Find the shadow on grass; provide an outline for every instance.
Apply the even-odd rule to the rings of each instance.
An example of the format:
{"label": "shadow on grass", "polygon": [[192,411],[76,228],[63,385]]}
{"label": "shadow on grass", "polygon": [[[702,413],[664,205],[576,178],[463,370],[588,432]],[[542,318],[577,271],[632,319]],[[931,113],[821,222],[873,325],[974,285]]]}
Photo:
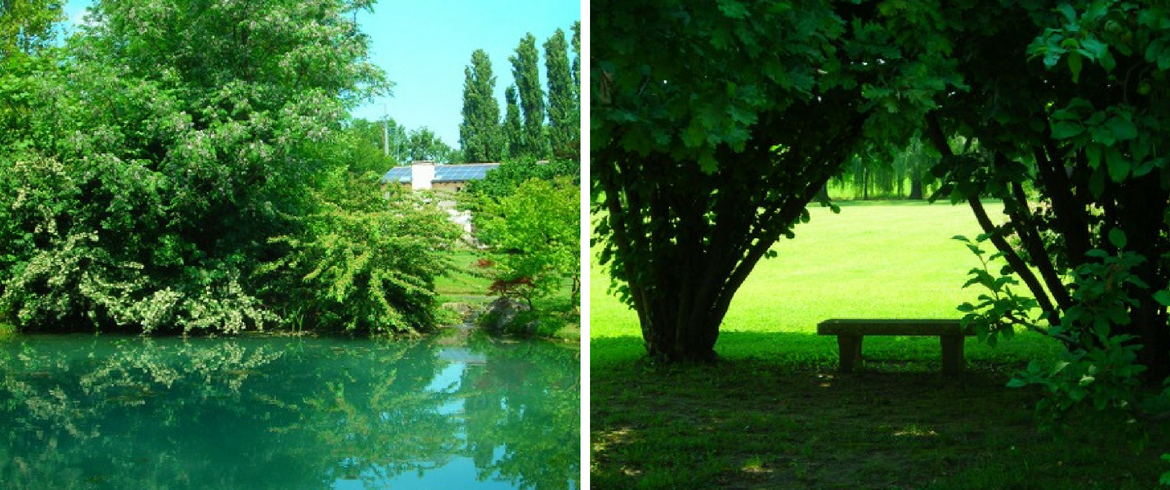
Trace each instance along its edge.
{"label": "shadow on grass", "polygon": [[1153,488],[1161,471],[1157,455],[1167,448],[1150,448],[1138,454],[1129,448],[1121,426],[1082,420],[1082,431],[1058,436],[1037,431],[1032,408],[1039,395],[1037,391],[1004,388],[1009,375],[1028,360],[1017,356],[973,357],[965,374],[942,376],[938,340],[890,338],[867,339],[866,353],[871,359],[861,372],[845,375],[836,373],[836,345],[832,338],[813,334],[723,332],[717,349],[723,360],[709,366],[661,366],[646,362],[640,339],[631,337],[592,338],[591,396],[592,484],[597,488],[627,488],[946,489]]}

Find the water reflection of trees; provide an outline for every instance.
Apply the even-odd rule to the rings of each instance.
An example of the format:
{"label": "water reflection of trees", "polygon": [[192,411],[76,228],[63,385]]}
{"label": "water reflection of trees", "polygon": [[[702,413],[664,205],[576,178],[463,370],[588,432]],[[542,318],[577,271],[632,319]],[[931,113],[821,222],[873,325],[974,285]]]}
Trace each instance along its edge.
{"label": "water reflection of trees", "polygon": [[[570,486],[579,487],[580,442],[578,430],[565,431],[566,427],[576,428],[580,426],[579,358],[560,349],[534,348],[541,346],[530,344],[518,344],[495,350],[489,361],[480,368],[466,370],[460,388],[460,393],[465,399],[467,442],[466,452],[473,458],[480,478],[500,477],[521,488],[562,489]],[[486,340],[479,338],[480,350]]]}
{"label": "water reflection of trees", "polygon": [[132,339],[31,340],[19,346],[0,344],[0,479],[6,488],[138,488],[186,486],[229,488],[331,488],[337,480],[356,480],[377,487],[402,474],[429,472],[462,455],[474,459],[480,479],[502,479],[520,487],[543,489],[579,485],[579,377],[575,353],[536,344],[498,350],[481,338],[467,347],[484,361],[466,366],[450,390],[432,386],[449,363],[440,356],[441,347],[432,342],[383,343],[364,341],[253,339],[226,340]]}

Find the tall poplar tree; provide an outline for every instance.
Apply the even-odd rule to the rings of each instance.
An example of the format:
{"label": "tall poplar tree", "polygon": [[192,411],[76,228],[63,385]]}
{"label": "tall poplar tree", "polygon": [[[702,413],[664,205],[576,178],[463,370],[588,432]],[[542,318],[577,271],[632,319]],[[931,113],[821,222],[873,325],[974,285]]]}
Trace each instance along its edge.
{"label": "tall poplar tree", "polygon": [[524,134],[525,152],[529,155],[535,157],[543,157],[548,155],[548,142],[544,132],[544,125],[545,113],[543,87],[540,80],[538,67],[539,57],[536,47],[536,40],[532,34],[528,33],[521,41],[516,50],[516,55],[509,58],[512,64],[514,77],[519,94],[524,121]]}
{"label": "tall poplar tree", "polygon": [[572,64],[572,71],[574,96],[579,102],[581,98],[580,86],[581,82],[580,72],[581,52],[581,34],[580,21],[576,21],[572,26],[573,34],[571,41],[574,57]]}
{"label": "tall poplar tree", "polygon": [[544,43],[546,68],[549,94],[548,114],[550,123],[549,138],[553,155],[559,158],[579,160],[580,156],[579,147],[580,136],[579,113],[579,103],[574,89],[568,54],[568,44],[562,29],[557,29],[554,35]]}
{"label": "tall poplar tree", "polygon": [[465,80],[462,111],[463,121],[460,126],[460,142],[467,162],[496,162],[502,160],[504,144],[500,129],[499,108],[494,97],[495,78],[492,74],[491,63],[485,51],[479,49],[472,54],[471,65],[465,68]]}
{"label": "tall poplar tree", "polygon": [[503,131],[507,146],[507,156],[512,159],[520,157],[523,153],[523,129],[518,102],[517,92],[515,86],[508,86],[505,91],[506,112]]}

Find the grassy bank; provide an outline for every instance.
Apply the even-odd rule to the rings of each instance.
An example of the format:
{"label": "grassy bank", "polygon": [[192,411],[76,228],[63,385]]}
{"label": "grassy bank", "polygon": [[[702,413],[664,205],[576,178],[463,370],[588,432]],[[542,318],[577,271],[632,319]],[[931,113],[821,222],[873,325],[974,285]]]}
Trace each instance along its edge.
{"label": "grassy bank", "polygon": [[[497,297],[489,294],[489,288],[492,281],[483,275],[476,265],[480,258],[473,250],[459,250],[448,253],[452,268],[447,274],[436,279],[435,289],[441,303],[465,303],[474,308],[483,308]],[[575,342],[580,342],[579,317],[574,312],[571,319],[558,313],[548,320],[565,324],[550,335],[552,339]],[[557,294],[536,300],[534,304],[538,311],[567,311],[572,309],[568,304],[571,293],[571,286],[567,284]]]}
{"label": "grassy bank", "polygon": [[493,297],[488,295],[488,291],[491,281],[478,272],[475,265],[479,258],[472,250],[456,250],[448,253],[452,267],[448,274],[436,278],[435,285],[436,292],[440,297],[442,303],[461,302],[477,305],[482,305],[491,301]]}
{"label": "grassy bank", "polygon": [[859,202],[845,205],[838,217],[824,209],[812,209],[813,221],[796,229],[797,238],[777,244],[778,258],[762,262],[740,290],[724,323],[716,349],[723,360],[716,366],[672,368],[646,365],[636,315],[607,294],[608,277],[594,264],[591,280],[591,396],[592,480],[597,488],[753,488],[946,489],[1153,488],[1163,468],[1158,457],[1167,431],[1158,427],[1144,453],[1131,451],[1123,427],[1078,418],[1079,433],[1053,434],[1037,430],[1031,408],[1040,393],[1003,387],[1012,372],[1033,359],[1052,359],[1060,348],[1036,335],[1022,335],[993,349],[972,339],[967,341],[968,371],[959,377],[943,377],[937,338],[876,337],[865,340],[866,366],[857,374],[837,375],[835,338],[815,336],[815,323],[830,318],[958,318],[955,306],[975,297],[980,291],[960,288],[977,259],[951,236],[978,234],[978,227],[967,209],[944,204]]}

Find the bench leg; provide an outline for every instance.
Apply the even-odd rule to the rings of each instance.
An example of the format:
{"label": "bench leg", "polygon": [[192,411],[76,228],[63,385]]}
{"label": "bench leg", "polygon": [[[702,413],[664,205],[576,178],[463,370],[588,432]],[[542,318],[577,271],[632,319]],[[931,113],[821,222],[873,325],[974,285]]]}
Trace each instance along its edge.
{"label": "bench leg", "polygon": [[848,373],[853,371],[855,362],[861,359],[861,351],[863,336],[857,335],[838,335],[837,338],[839,349],[839,355],[840,359],[839,368],[841,372]]}
{"label": "bench leg", "polygon": [[962,372],[964,368],[964,356],[963,352],[965,336],[941,336],[942,358],[944,374],[952,375]]}

